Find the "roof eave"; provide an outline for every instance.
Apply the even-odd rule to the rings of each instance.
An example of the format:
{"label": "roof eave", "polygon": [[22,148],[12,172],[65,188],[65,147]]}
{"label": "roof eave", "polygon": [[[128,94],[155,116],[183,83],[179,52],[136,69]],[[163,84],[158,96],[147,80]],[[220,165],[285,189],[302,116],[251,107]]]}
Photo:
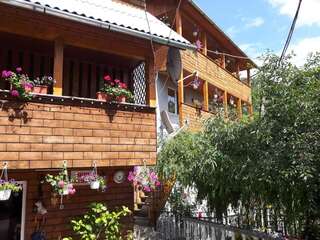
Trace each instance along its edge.
{"label": "roof eave", "polygon": [[48,7],[39,4],[35,4],[31,2],[28,2],[20,0],[13,0],[15,1],[7,0],[0,0],[0,1],[14,6],[21,7],[31,10],[54,16],[87,24],[109,30],[110,31],[121,33],[140,38],[152,41],[159,44],[174,47],[181,49],[190,49],[195,50],[197,46],[190,44],[172,40],[164,37],[154,35],[144,32],[117,25],[112,23],[106,22],[101,21],[78,15],[61,10]]}

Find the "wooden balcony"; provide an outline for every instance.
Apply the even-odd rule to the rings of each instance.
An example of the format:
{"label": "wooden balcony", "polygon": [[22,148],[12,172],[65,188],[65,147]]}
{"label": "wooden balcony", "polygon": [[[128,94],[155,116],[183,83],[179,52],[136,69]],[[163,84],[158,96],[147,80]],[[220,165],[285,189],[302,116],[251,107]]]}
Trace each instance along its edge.
{"label": "wooden balcony", "polygon": [[46,95],[37,95],[29,103],[13,99],[7,91],[0,91],[0,162],[8,161],[11,169],[28,169],[59,168],[64,160],[68,161],[68,167],[91,167],[94,160],[100,167],[117,166],[130,166],[141,165],[145,161],[151,165],[156,164],[156,124],[155,109],[147,106],[127,104],[107,103],[92,99]]}
{"label": "wooden balcony", "polygon": [[240,99],[245,102],[251,103],[251,87],[234,76],[229,72],[218,65],[218,64],[208,57],[199,52],[194,52],[189,50],[187,51],[182,51],[183,67],[187,72],[192,73],[195,71],[199,71],[199,78],[220,89],[235,97]]}

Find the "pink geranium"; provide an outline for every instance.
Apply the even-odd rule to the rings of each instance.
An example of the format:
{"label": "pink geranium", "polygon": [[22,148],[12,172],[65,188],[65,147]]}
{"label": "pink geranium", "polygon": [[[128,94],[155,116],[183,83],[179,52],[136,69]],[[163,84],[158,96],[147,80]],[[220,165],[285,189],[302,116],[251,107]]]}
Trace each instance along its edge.
{"label": "pink geranium", "polygon": [[22,72],[22,68],[21,67],[17,67],[16,69],[16,73],[17,71],[18,73]]}
{"label": "pink geranium", "polygon": [[65,184],[63,180],[61,180],[58,182],[58,186],[61,188],[63,188]]}
{"label": "pink geranium", "polygon": [[13,74],[13,72],[4,70],[2,72],[2,78],[10,78]]}
{"label": "pink geranium", "polygon": [[11,96],[15,97],[19,97],[20,95],[18,91],[16,90],[11,90]]}

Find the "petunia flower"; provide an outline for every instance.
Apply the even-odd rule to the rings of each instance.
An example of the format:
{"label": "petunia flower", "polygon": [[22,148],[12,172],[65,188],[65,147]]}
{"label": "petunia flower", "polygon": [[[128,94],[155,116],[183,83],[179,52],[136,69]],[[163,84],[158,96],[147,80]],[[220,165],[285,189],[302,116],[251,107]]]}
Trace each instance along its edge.
{"label": "petunia flower", "polygon": [[19,92],[16,90],[12,90],[11,92],[11,96],[15,97],[19,97]]}

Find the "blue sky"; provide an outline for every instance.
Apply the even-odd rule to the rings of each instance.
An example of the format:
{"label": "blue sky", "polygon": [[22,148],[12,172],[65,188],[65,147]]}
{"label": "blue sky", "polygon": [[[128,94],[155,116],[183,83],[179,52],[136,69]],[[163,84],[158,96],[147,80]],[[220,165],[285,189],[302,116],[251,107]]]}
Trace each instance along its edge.
{"label": "blue sky", "polygon": [[[296,9],[298,5],[299,0],[227,0],[223,1],[219,0],[194,0],[220,28],[230,36],[232,40],[236,43],[251,57],[255,58],[267,49],[272,50],[277,53],[281,52],[289,30]],[[294,60],[297,65],[302,64],[308,53],[312,51],[320,51],[320,0],[303,0],[300,15],[294,35],[292,39],[290,50],[294,50],[297,56]]]}

